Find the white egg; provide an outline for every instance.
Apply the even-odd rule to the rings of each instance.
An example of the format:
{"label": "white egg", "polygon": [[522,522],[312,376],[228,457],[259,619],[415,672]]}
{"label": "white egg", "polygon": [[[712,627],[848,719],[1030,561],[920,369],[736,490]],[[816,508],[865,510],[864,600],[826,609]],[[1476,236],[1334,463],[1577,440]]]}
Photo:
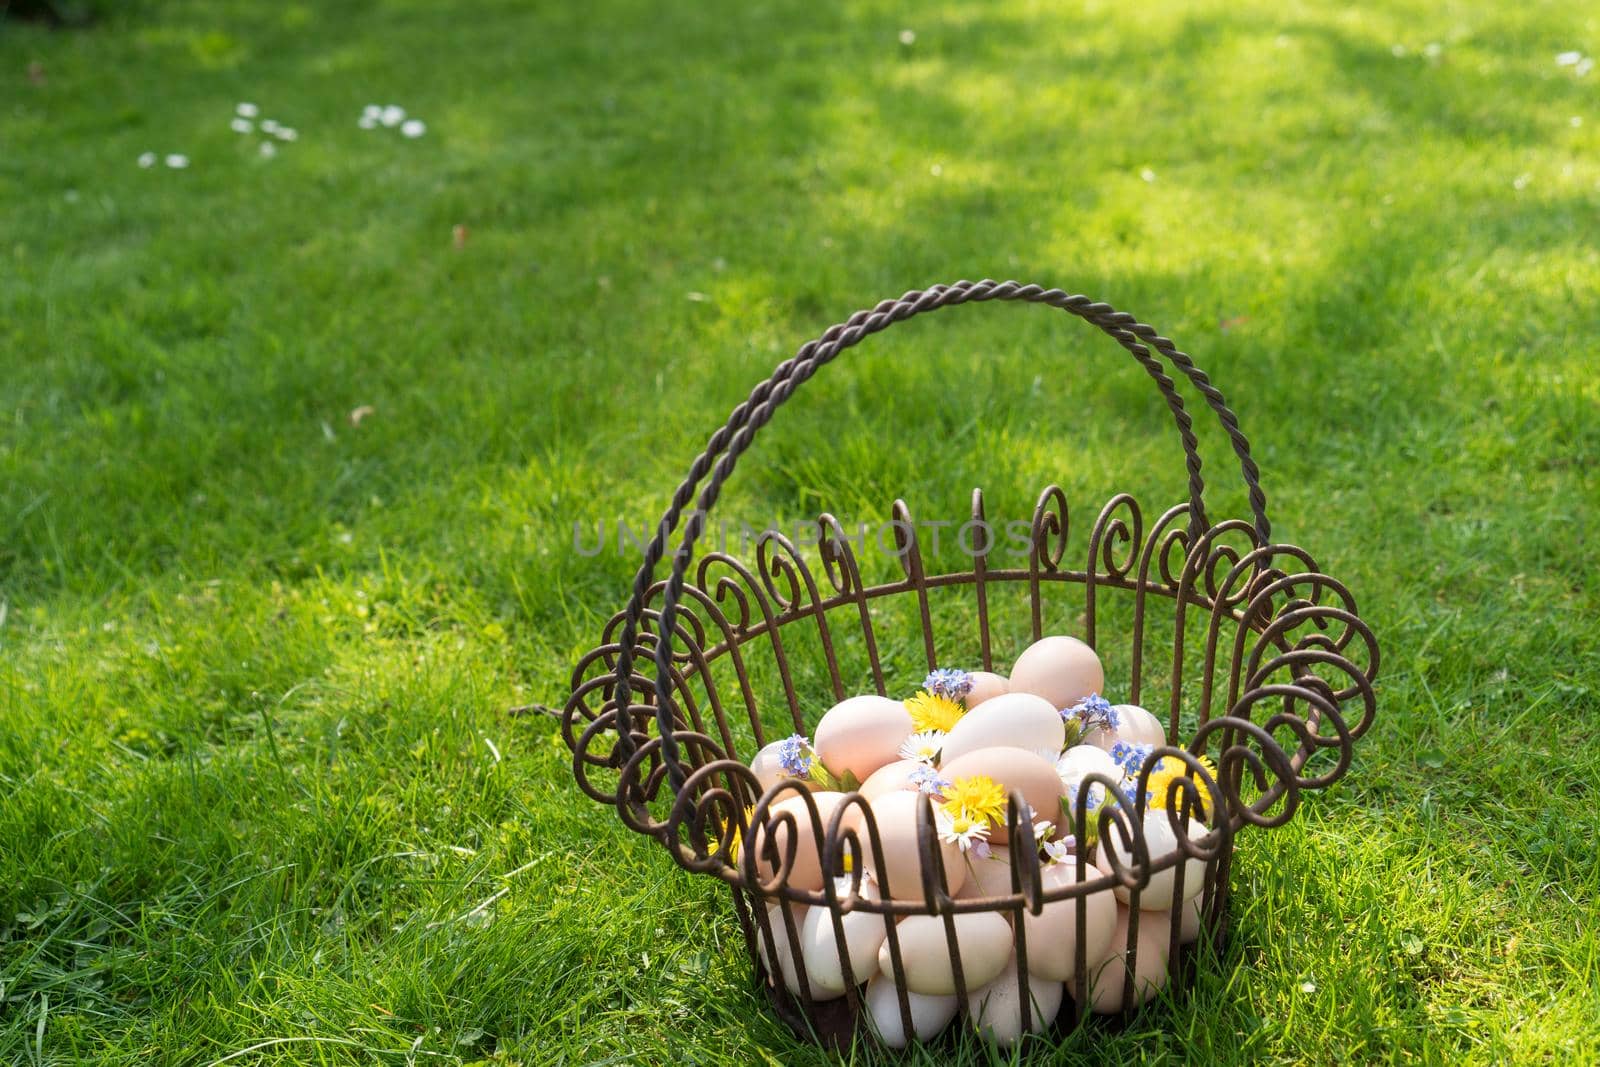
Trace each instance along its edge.
{"label": "white egg", "polygon": [[[1075,833],[1076,805],[1086,777],[1092,773],[1104,776],[1114,783],[1122,779],[1123,771],[1105,750],[1089,743],[1068,748],[1056,761],[1055,770],[1063,787],[1063,797],[1072,807],[1070,812],[1063,810],[1060,821],[1062,835]],[[1095,801],[1100,795],[1097,790],[1090,798],[1087,806],[1088,828],[1095,825]]]}
{"label": "white egg", "polygon": [[[989,983],[969,994],[967,1009],[976,1028],[986,1037],[1003,1046],[1014,1044],[1023,1034],[1021,985],[1016,957],[1013,953],[1001,974]],[[1064,994],[1063,982],[1038,978],[1029,974],[1028,993],[1031,1015],[1027,1032],[1040,1032],[1047,1028],[1059,1012]]]}
{"label": "white egg", "polygon": [[848,771],[861,783],[878,769],[899,759],[899,748],[913,729],[911,716],[902,702],[875,695],[864,695],[847,699],[833,706],[818,722],[814,732],[813,749],[826,768],[835,775],[842,776]]}
{"label": "white egg", "polygon": [[[924,799],[919,793],[904,790],[880,794],[870,805],[882,848],[883,866],[889,883],[878,887],[890,899],[925,899],[922,878],[923,859],[918,832],[918,806]],[[944,866],[947,891],[953,895],[959,890],[967,874],[959,848],[938,838],[936,833],[934,839]],[[879,865],[864,818],[858,809],[852,809],[845,817],[856,832],[861,845],[865,873],[877,881],[880,877]]]}
{"label": "white egg", "polygon": [[[816,807],[819,821],[814,831],[805,796],[791,795],[770,807],[770,821],[754,828],[751,834],[751,847],[755,848],[757,873],[764,884],[769,883],[776,873],[776,866],[767,858],[767,843],[769,833],[774,844],[778,863],[784,862],[792,832],[795,837],[795,856],[785,884],[800,890],[820,890],[822,886],[821,860],[817,843],[820,836],[825,834],[834,809],[843,801],[844,794],[826,791],[815,791],[810,796]],[[790,813],[795,820],[793,830],[785,823],[777,821],[782,813]]]}
{"label": "white egg", "polygon": [[1126,1007],[1141,1005],[1156,995],[1165,984],[1167,978],[1169,925],[1158,920],[1150,923],[1151,913],[1140,912],[1136,942],[1133,1000],[1131,1005],[1124,1004],[1124,988],[1126,976],[1129,908],[1118,906],[1110,954],[1097,967],[1089,969],[1089,995],[1092,1011],[1101,1014],[1116,1014]]}
{"label": "white egg", "polygon": [[[957,993],[952,959],[957,955],[947,938],[944,916],[913,915],[901,920],[897,927],[906,988],[910,991],[930,995],[947,995]],[[999,976],[1012,949],[1011,926],[994,912],[971,912],[952,916],[964,979],[968,990],[979,988]],[[886,977],[895,977],[890,943],[887,938],[879,950],[879,967]]]}
{"label": "white egg", "polygon": [[[1189,858],[1180,863],[1154,874],[1140,895],[1139,904],[1140,909],[1163,910],[1172,907],[1178,866],[1184,867],[1183,901],[1187,901],[1202,891],[1206,862],[1197,858]],[[1178,851],[1177,838],[1171,826],[1169,814],[1165,809],[1152,808],[1146,811],[1143,822],[1145,839],[1152,865]],[[1191,818],[1187,830],[1192,841],[1203,838],[1210,830],[1197,819]],[[1119,832],[1113,828],[1110,832],[1121,859],[1128,865],[1133,861],[1131,851],[1123,849]],[[1117,899],[1125,904],[1131,900],[1131,892],[1120,884],[1115,887]]]}
{"label": "white egg", "polygon": [[1045,699],[1057,710],[1068,708],[1094,693],[1101,693],[1104,689],[1104,672],[1098,656],[1090,646],[1071,636],[1047,636],[1029,646],[1018,658],[1012,669],[1009,679],[1011,692],[1023,692],[1035,694]]}
{"label": "white egg", "polygon": [[[799,969],[796,965],[794,953],[784,922],[781,905],[773,905],[767,909],[767,918],[771,930],[776,956],[776,967],[769,956],[765,936],[757,929],[758,951],[770,975],[780,977],[791,994],[799,995],[800,991]],[[807,984],[813,1001],[831,1000],[843,995],[843,990],[831,991],[820,986],[810,972],[807,961]],[[813,909],[803,905],[791,905],[797,936],[803,931],[805,923]]]}
{"label": "white egg", "polygon": [[984,748],[1009,747],[1031,751],[1044,750],[1059,752],[1065,741],[1065,726],[1059,711],[1042,698],[1029,693],[1009,693],[992,698],[966,714],[952,727],[944,741],[940,757],[941,767],[969,752]]}
{"label": "white egg", "polygon": [[791,777],[783,770],[778,754],[779,747],[785,744],[785,740],[778,740],[767,744],[757,752],[750,762],[750,767],[757,779],[763,792],[778,782]]}
{"label": "white egg", "polygon": [[[1076,975],[1077,917],[1079,910],[1084,912],[1085,926],[1084,953],[1086,967],[1092,970],[1109,953],[1116,920],[1117,902],[1110,888],[1081,897],[1064,899],[1046,903],[1037,917],[1026,909],[1022,915],[1028,953],[1028,967],[1031,974],[1046,980],[1067,981]],[[1046,865],[1040,877],[1046,891],[1063,888],[1078,883],[1076,860]],[[1084,881],[1093,881],[1105,873],[1090,864],[1085,870]]]}
{"label": "white egg", "polygon": [[1093,730],[1083,739],[1088,743],[1109,751],[1119,740],[1127,743],[1159,746],[1167,744],[1165,725],[1154,714],[1137,705],[1122,704],[1113,706],[1118,715],[1119,724],[1116,730]]}
{"label": "white egg", "polygon": [[[837,935],[830,910],[822,905],[810,908],[800,932],[801,948],[808,976],[814,985],[829,993],[842,994],[846,987]],[[859,984],[873,978],[878,972],[878,951],[887,934],[885,916],[864,911],[851,911],[840,918],[846,948],[855,982]],[[869,900],[879,900],[877,889],[864,879],[861,883],[861,898]],[[844,878],[837,883],[841,901],[850,891],[850,879]]]}
{"label": "white egg", "polygon": [[[884,1044],[891,1048],[902,1049],[909,1043],[901,1014],[897,988],[887,976],[879,975],[871,980],[867,987],[865,1000],[873,1027]],[[943,1030],[954,1018],[958,1009],[958,999],[953,995],[925,995],[907,991],[906,996],[912,1024],[912,1039],[925,1042]]]}
{"label": "white egg", "polygon": [[967,673],[972,686],[965,698],[966,707],[970,710],[985,702],[1010,691],[1010,682],[1005,676],[989,672],[977,671]]}

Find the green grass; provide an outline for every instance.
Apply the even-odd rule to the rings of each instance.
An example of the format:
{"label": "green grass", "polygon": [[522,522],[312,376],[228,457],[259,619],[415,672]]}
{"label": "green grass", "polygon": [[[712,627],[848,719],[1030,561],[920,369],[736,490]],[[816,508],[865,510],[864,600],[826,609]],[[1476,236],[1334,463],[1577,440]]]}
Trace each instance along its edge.
{"label": "green grass", "polygon": [[[1244,840],[1229,954],[1173,1004],[1030,1051],[1039,1061],[1590,1062],[1600,1058],[1600,584],[1593,553],[1600,510],[1600,257],[1591,238],[1600,196],[1600,83],[1553,63],[1560,50],[1600,51],[1600,18],[1586,5],[1386,2],[1359,12],[1297,4],[819,4],[151,3],[79,32],[0,23],[0,1062],[377,1063],[820,1063],[761,1008],[724,898],[576,792],[554,723],[504,709],[562,698],[569,669],[628,590],[630,559],[572,551],[574,521],[653,522],[706,435],[773,363],[856,307],[929,283],[983,275],[1041,281],[1111,300],[1178,339],[1230,394],[1260,457],[1278,536],[1307,546],[1353,588],[1385,647],[1380,716],[1347,777],[1283,830]],[[824,371],[769,427],[728,490],[730,516],[878,518],[901,495],[922,515],[959,517],[979,483],[995,516],[1025,515],[1039,486],[1059,480],[1081,515],[1121,488],[1152,504],[1178,499],[1184,475],[1169,419],[1143,375],[1094,332],[1041,309],[958,309],[888,333]],[[246,98],[302,134],[267,162],[226,121]],[[355,128],[361,105],[396,100],[430,124],[417,142]],[[1243,506],[1219,432],[1203,428],[1217,514]],[[145,150],[190,154],[190,170],[138,169]]]}

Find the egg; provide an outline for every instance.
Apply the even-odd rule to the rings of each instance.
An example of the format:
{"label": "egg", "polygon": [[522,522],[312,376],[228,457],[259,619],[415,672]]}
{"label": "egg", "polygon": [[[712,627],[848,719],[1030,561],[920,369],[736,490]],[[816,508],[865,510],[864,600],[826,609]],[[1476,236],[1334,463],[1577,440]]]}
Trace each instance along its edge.
{"label": "egg", "polygon": [[913,729],[911,715],[901,702],[874,695],[863,695],[846,699],[830,708],[817,723],[812,744],[814,752],[830,772],[841,777],[847,772],[863,782],[876,770],[899,759],[899,748]]}
{"label": "egg", "polygon": [[[828,791],[817,791],[809,794],[817,809],[820,822],[814,832],[805,796],[793,795],[772,805],[769,812],[772,821],[753,828],[751,846],[755,849],[757,874],[763,883],[769,883],[776,873],[776,867],[767,857],[767,844],[769,833],[776,850],[777,860],[781,863],[788,850],[791,831],[797,835],[793,864],[785,884],[800,890],[820,890],[822,886],[822,866],[817,844],[820,835],[825,834],[833,811],[844,800],[844,794]],[[795,821],[794,828],[775,822],[783,812],[791,814]]]}
{"label": "egg", "polygon": [[1137,930],[1133,1003],[1125,1006],[1123,993],[1126,975],[1129,908],[1118,906],[1110,954],[1097,967],[1091,968],[1088,983],[1091,1009],[1098,1014],[1116,1014],[1128,1007],[1142,1005],[1158,993],[1167,980],[1169,925],[1160,921],[1149,921],[1151,913],[1141,912]]}
{"label": "egg", "polygon": [[[1178,843],[1166,810],[1153,808],[1146,811],[1143,822],[1145,839],[1151,863],[1154,864],[1178,850]],[[1153,874],[1139,897],[1140,909],[1161,910],[1172,907],[1178,864]],[[1189,900],[1202,891],[1206,862],[1192,856],[1181,863],[1184,868],[1183,901]],[[1203,838],[1210,830],[1197,819],[1191,819],[1187,828],[1190,839]],[[1120,833],[1114,829],[1110,832],[1116,844],[1119,857],[1128,865],[1133,861],[1131,851],[1122,849]],[[1126,905],[1131,899],[1131,891],[1119,884],[1115,889],[1118,900]]]}
{"label": "egg", "polygon": [[[923,859],[918,838],[918,807],[924,798],[917,792],[897,791],[880,795],[870,805],[879,837],[888,885],[878,885],[884,896],[893,899],[924,899],[922,876]],[[947,891],[953,895],[965,881],[967,870],[958,846],[939,840],[936,834],[934,839],[944,866]],[[859,811],[853,810],[845,816],[857,833],[862,849],[865,873],[877,880],[881,874],[864,818]]]}
{"label": "egg", "polygon": [[940,758],[941,766],[970,752],[985,748],[1002,747],[1059,752],[1065,741],[1065,726],[1059,711],[1041,697],[1025,693],[1008,693],[993,698],[963,716],[950,730],[943,743]]}
{"label": "egg", "polygon": [[966,707],[970,710],[985,702],[1010,691],[1010,682],[1005,676],[985,671],[968,672],[969,681],[973,684],[964,699]]}
{"label": "egg", "polygon": [[1159,923],[1163,929],[1170,932],[1170,924],[1175,911],[1180,917],[1179,945],[1191,944],[1198,940],[1201,930],[1201,897],[1197,895],[1181,906],[1181,910],[1177,909],[1146,912],[1141,916],[1141,921],[1152,920]]}
{"label": "egg", "polygon": [[[1103,775],[1113,783],[1120,782],[1124,772],[1105,750],[1089,743],[1068,748],[1056,761],[1055,769],[1063,788],[1063,796],[1072,807],[1071,813],[1063,811],[1060,822],[1062,834],[1075,833],[1076,807],[1085,778],[1092,773]],[[1087,828],[1095,825],[1095,808],[1091,802],[1087,812]]]}
{"label": "egg", "polygon": [[1098,656],[1090,646],[1071,636],[1047,636],[1029,646],[1017,659],[1010,674],[1010,691],[1031,693],[1046,699],[1056,710],[1069,708],[1091,694],[1103,692],[1104,687],[1104,672]]}
{"label": "egg", "polygon": [[[967,1008],[975,1026],[984,1036],[1003,1046],[1014,1044],[1023,1034],[1021,985],[1016,956],[1013,952],[1000,975],[984,986],[969,994]],[[1028,983],[1030,1018],[1027,1032],[1036,1033],[1047,1029],[1060,1010],[1064,994],[1063,982],[1037,978],[1030,973]]]}
{"label": "egg", "polygon": [[[865,1001],[874,1029],[884,1044],[891,1048],[902,1049],[909,1043],[900,1011],[897,987],[887,975],[879,975],[871,980],[867,987]],[[954,1018],[958,1009],[958,999],[953,995],[926,995],[907,991],[906,996],[912,1024],[912,1039],[926,1042],[944,1029]]]}
{"label": "egg", "polygon": [[[780,905],[772,905],[767,911],[768,922],[771,929],[776,955],[776,967],[769,957],[765,936],[758,930],[757,939],[759,954],[770,976],[780,977],[791,994],[799,995],[800,991],[799,969],[796,965]],[[843,990],[831,991],[820,986],[810,971],[810,963],[805,961],[807,984],[812,999],[819,1001],[834,999],[843,995]],[[805,923],[815,911],[826,910],[795,904],[792,909],[797,934],[803,930]],[[803,950],[801,958],[805,962]]]}
{"label": "egg", "polygon": [[[1023,914],[1023,928],[1026,939],[1029,973],[1039,978],[1052,981],[1067,981],[1076,976],[1077,914],[1082,909],[1085,920],[1085,966],[1092,969],[1110,952],[1117,907],[1116,899],[1109,888],[1081,897],[1064,899],[1046,903],[1037,917],[1027,910]],[[1078,882],[1076,860],[1046,865],[1040,875],[1045,891],[1062,889]],[[1089,864],[1085,869],[1084,880],[1091,881],[1102,876],[1104,872]]]}
{"label": "egg", "polygon": [[1118,715],[1119,725],[1115,730],[1093,730],[1085,737],[1085,741],[1106,750],[1111,749],[1119,740],[1127,743],[1159,746],[1167,744],[1166,731],[1163,722],[1152,713],[1137,705],[1120,704],[1113,706]]}
{"label": "egg", "polygon": [[[801,951],[808,976],[813,985],[830,994],[844,994],[846,986],[835,928],[830,910],[823,906],[810,907],[800,931]],[[878,951],[887,934],[885,916],[865,911],[850,911],[840,918],[844,940],[855,983],[861,983],[874,977],[878,970]],[[871,882],[862,879],[860,896],[867,900],[879,900],[878,892]],[[841,901],[850,892],[850,879],[844,878],[837,882]]]}
{"label": "egg", "polygon": [[909,775],[916,770],[927,765],[915,760],[899,760],[880,768],[867,777],[861,784],[858,791],[869,802],[884,794],[913,787],[909,781]]}
{"label": "egg", "polygon": [[778,753],[779,747],[785,744],[785,739],[769,743],[759,750],[750,762],[750,768],[756,777],[763,792],[779,782],[791,778],[783,770]]}
{"label": "egg", "polygon": [[[1035,819],[1056,822],[1061,813],[1060,800],[1063,792],[1061,782],[1052,764],[1033,752],[1011,747],[991,747],[973,751],[941,765],[940,776],[952,782],[964,777],[980,775],[990,777],[1008,792],[1019,791],[1033,811]],[[990,842],[994,844],[1009,844],[1004,821],[991,826]]]}
{"label": "egg", "polygon": [[989,857],[980,858],[969,853],[962,858],[968,870],[968,876],[958,897],[964,899],[1012,895],[1012,878],[1010,866],[1010,850],[1004,846],[991,847]]}
{"label": "egg", "polygon": [[[944,917],[931,915],[911,915],[900,921],[897,931],[906,987],[909,991],[929,995],[948,995],[957,993],[952,962],[955,955],[947,938]],[[966,986],[969,991],[985,985],[1001,973],[1012,948],[1011,927],[995,912],[972,912],[953,915],[952,919]],[[890,945],[887,938],[879,950],[879,968],[888,979],[895,976]]]}

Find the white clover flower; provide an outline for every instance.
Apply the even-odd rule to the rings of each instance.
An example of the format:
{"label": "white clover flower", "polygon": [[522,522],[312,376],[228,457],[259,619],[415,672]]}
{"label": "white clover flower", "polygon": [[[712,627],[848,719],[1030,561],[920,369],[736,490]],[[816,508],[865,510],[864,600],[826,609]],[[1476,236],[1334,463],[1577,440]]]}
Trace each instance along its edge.
{"label": "white clover flower", "polygon": [[380,118],[383,109],[380,105],[374,104],[369,104],[364,106],[362,113],[364,117],[370,117],[374,119]]}
{"label": "white clover flower", "polygon": [[230,127],[235,133],[246,134],[253,132],[254,125],[248,118],[236,117],[230,121]]}
{"label": "white clover flower", "polygon": [[139,156],[137,160],[138,166],[145,169],[149,169],[155,165],[158,159],[156,153],[147,151]]}
{"label": "white clover flower", "polygon": [[277,133],[280,127],[277,121],[269,118],[261,120],[259,124],[260,130],[264,133],[269,134],[273,134]]}
{"label": "white clover flower", "polygon": [[426,131],[426,125],[420,120],[412,119],[403,123],[401,127],[401,132],[405,137],[413,139],[422,137]]}
{"label": "white clover flower", "polygon": [[259,110],[256,104],[249,102],[242,102],[236,105],[236,114],[243,118],[254,118],[259,114]]}
{"label": "white clover flower", "polygon": [[292,142],[298,140],[298,134],[297,130],[291,127],[280,127],[275,131],[275,135],[280,140],[287,142]]}
{"label": "white clover flower", "polygon": [[190,159],[186,155],[179,153],[172,153],[165,156],[165,163],[168,168],[175,169],[185,169],[189,167],[190,163]]}
{"label": "white clover flower", "polygon": [[911,760],[931,765],[941,749],[946,737],[945,732],[937,730],[927,730],[911,734],[900,747],[898,753],[902,759]]}
{"label": "white clover flower", "polygon": [[275,157],[277,150],[275,144],[270,141],[263,141],[259,147],[259,154],[264,158],[269,159]]}
{"label": "white clover flower", "polygon": [[391,104],[383,107],[379,115],[379,121],[386,127],[392,128],[398,126],[406,117],[406,112],[401,106]]}
{"label": "white clover flower", "polygon": [[376,116],[366,115],[365,114],[358,119],[358,125],[361,129],[368,130],[376,129],[379,124],[379,120]]}

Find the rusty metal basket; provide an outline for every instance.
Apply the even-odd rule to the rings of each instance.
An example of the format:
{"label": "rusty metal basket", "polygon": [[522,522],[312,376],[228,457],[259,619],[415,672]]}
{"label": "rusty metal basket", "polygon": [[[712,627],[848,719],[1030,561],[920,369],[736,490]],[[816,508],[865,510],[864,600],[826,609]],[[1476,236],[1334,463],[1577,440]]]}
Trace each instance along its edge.
{"label": "rusty metal basket", "polygon": [[[1022,1033],[1047,1024],[1030,989],[1025,916],[1059,900],[1076,900],[1076,960],[1055,1025],[1070,1028],[1090,1011],[1082,900],[1120,886],[1129,907],[1121,1003],[1134,1004],[1139,931],[1139,895],[1159,872],[1174,868],[1177,900],[1192,860],[1203,864],[1199,943],[1220,947],[1227,932],[1231,853],[1240,830],[1280,826],[1294,815],[1303,791],[1322,789],[1342,777],[1375,712],[1376,642],[1344,584],[1322,573],[1309,552],[1272,541],[1256,464],[1232,410],[1193,360],[1147,325],[1086,297],[1014,282],[963,282],[916,291],[857,313],[798,350],[739,405],[692,464],[647,547],[627,604],[575,668],[562,722],[578,785],[631,829],[659,840],[678,864],[726,883],[755,970],[780,1016],[799,1033],[837,1044],[873,1033],[848,952],[838,949],[846,993],[830,1001],[814,997],[798,940],[797,912],[804,907],[826,907],[837,947],[847,943],[842,922],[856,912],[883,916],[902,1035],[914,1033],[896,922],[914,915],[941,917],[958,999],[968,1001],[954,917],[974,910],[1000,913],[1014,929]],[[907,505],[892,506],[897,579],[869,586],[841,523],[824,513],[805,552],[778,530],[760,535],[752,568],[724,551],[695,552],[719,493],[757,432],[792,393],[840,353],[892,324],[938,308],[979,301],[1017,301],[1058,308],[1099,328],[1132,356],[1157,386],[1176,425],[1186,459],[1189,498],[1150,523],[1127,493],[1110,498],[1089,531],[1082,570],[1062,566],[1069,539],[1068,500],[1054,485],[1040,495],[1028,530],[1026,566],[991,567],[993,539],[973,538],[967,570],[928,574]],[[770,736],[804,732],[829,705],[855,690],[908,695],[923,667],[976,664],[989,671],[1008,609],[1030,638],[1073,629],[1114,666],[1128,703],[1150,688],[1165,699],[1166,740],[1143,765],[1133,799],[1114,789],[1096,813],[1083,789],[1070,819],[1079,842],[1098,830],[1099,850],[1078,849],[1074,884],[1045,888],[1029,815],[1020,793],[1009,797],[1011,893],[976,897],[950,894],[928,801],[919,803],[917,837],[924,867],[920,893],[876,900],[863,893],[863,838],[884,873],[872,809],[853,792],[824,820],[803,783],[786,779],[764,790],[746,763]],[[1169,367],[1193,384],[1226,432],[1248,492],[1250,520],[1209,521],[1197,440]],[[1146,778],[1163,756],[1184,761],[1165,806],[1179,847],[1154,857],[1145,836]],[[826,876],[819,891],[788,882],[799,847],[814,849]],[[958,638],[940,632],[947,599],[956,598],[977,631]],[[1168,973],[1175,989],[1189,952],[1171,920]],[[654,573],[681,521],[684,529],[665,582]],[[775,805],[803,797],[809,828]],[[982,491],[972,492],[974,529],[986,524]],[[915,675],[900,672],[894,657],[916,660]],[[805,556],[816,552],[826,588]]]}

